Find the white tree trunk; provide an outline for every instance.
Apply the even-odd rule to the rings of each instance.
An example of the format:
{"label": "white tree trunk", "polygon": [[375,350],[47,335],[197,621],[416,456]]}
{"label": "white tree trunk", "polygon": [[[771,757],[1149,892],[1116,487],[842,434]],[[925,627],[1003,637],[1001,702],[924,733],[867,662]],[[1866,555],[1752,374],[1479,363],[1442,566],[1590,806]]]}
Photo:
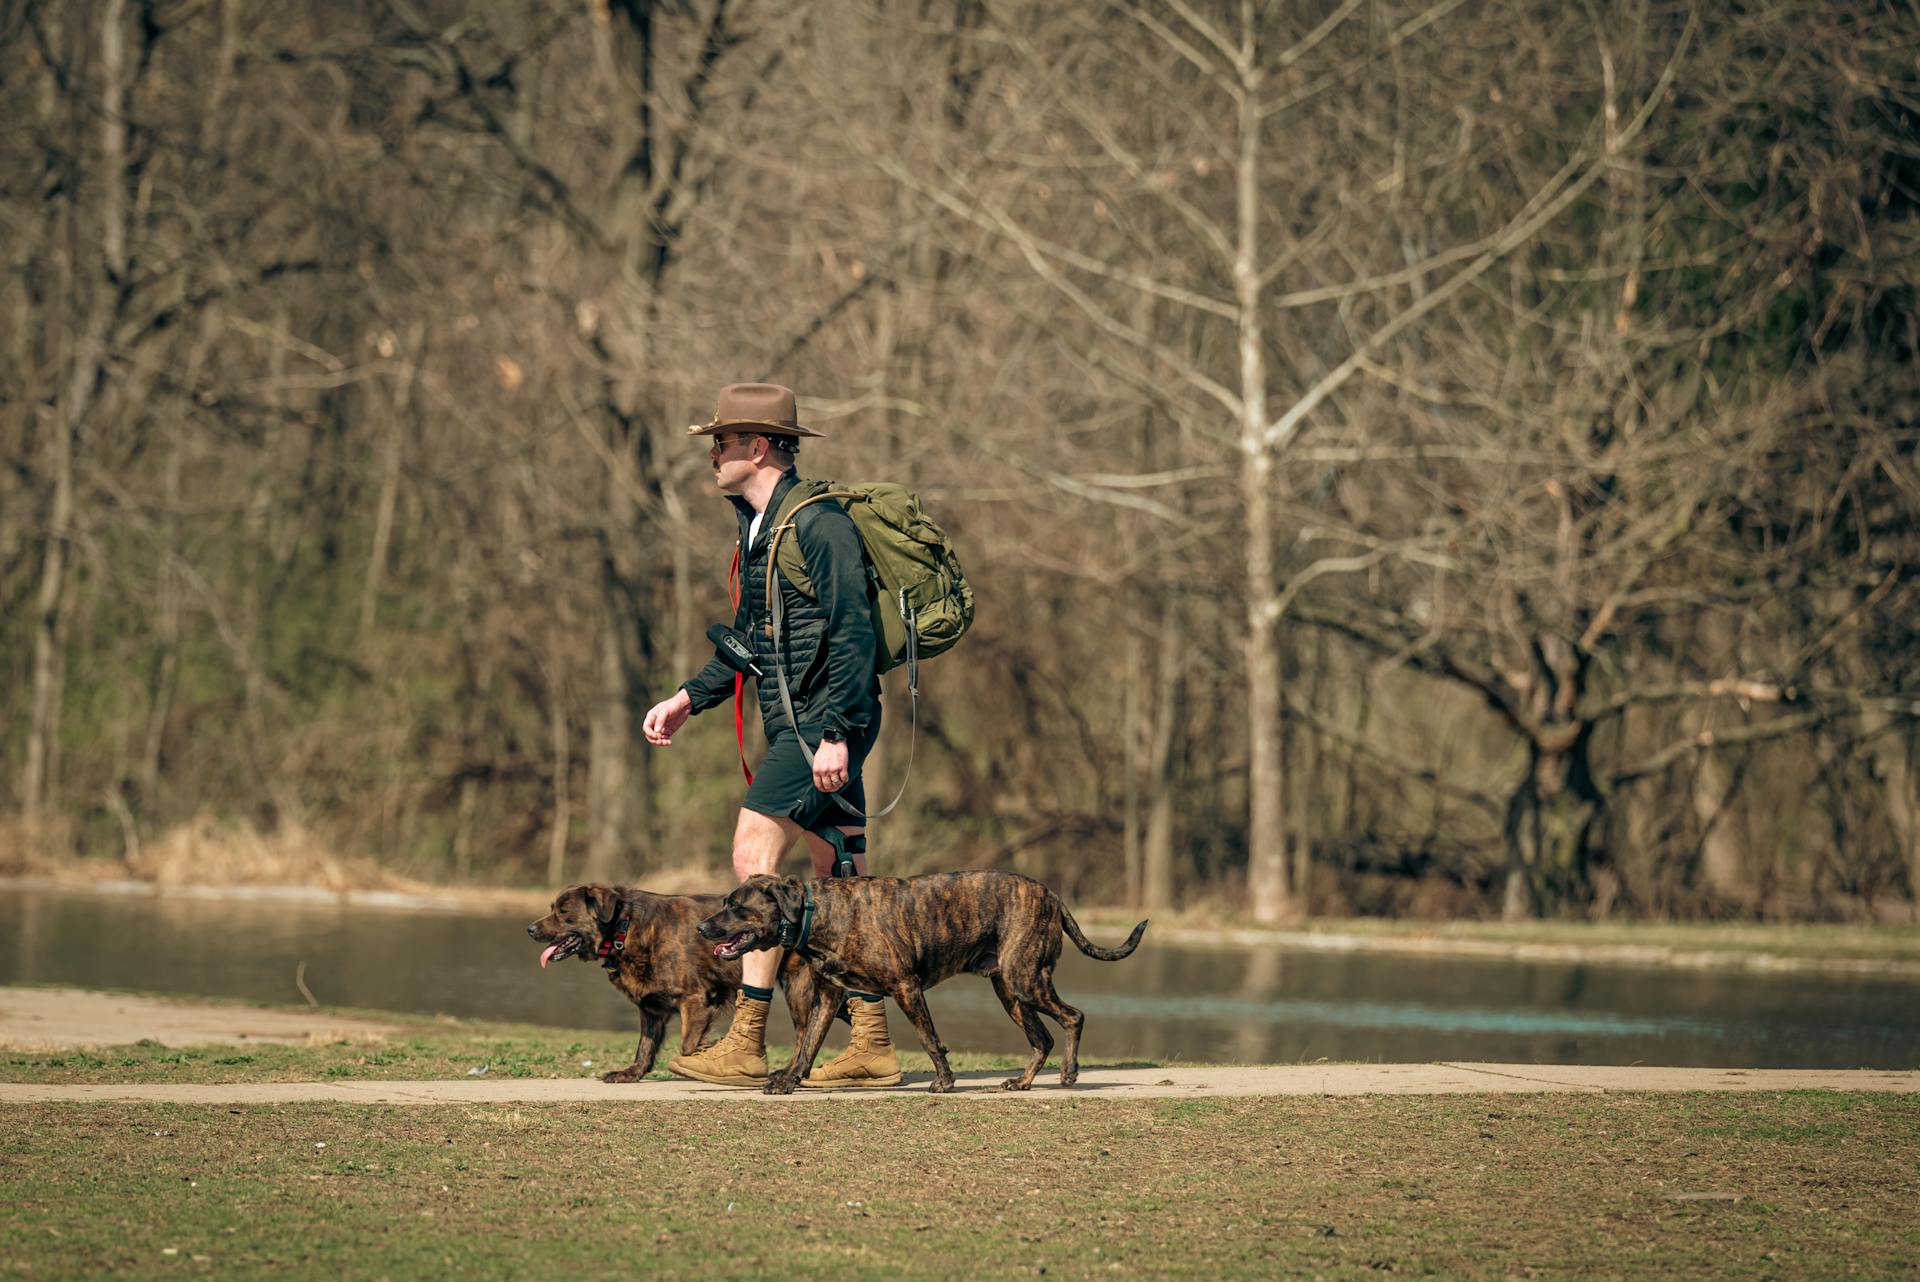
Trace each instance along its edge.
{"label": "white tree trunk", "polygon": [[1284,777],[1280,740],[1281,668],[1277,629],[1279,606],[1274,552],[1273,505],[1274,461],[1267,419],[1267,375],[1261,305],[1259,144],[1261,132],[1258,68],[1242,65],[1239,96],[1239,152],[1236,179],[1237,229],[1234,276],[1239,344],[1241,423],[1241,485],[1247,537],[1246,644],[1249,768],[1248,885],[1253,917],[1259,924],[1277,924],[1295,916],[1288,884]]}

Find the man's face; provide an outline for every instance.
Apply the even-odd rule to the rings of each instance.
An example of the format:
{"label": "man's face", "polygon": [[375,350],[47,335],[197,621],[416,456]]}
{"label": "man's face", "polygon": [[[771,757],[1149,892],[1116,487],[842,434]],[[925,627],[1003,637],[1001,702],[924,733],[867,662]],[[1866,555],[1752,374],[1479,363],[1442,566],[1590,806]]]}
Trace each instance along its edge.
{"label": "man's face", "polygon": [[736,494],[741,492],[756,471],[756,461],[766,447],[763,438],[749,434],[730,432],[719,432],[713,437],[709,452],[717,486],[723,493]]}

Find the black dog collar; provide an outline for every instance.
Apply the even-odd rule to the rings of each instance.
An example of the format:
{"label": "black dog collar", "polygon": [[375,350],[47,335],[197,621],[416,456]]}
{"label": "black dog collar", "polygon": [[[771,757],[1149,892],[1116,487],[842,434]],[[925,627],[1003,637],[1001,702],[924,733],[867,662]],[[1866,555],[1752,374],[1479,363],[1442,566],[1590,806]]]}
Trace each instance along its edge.
{"label": "black dog collar", "polygon": [[815,903],[810,887],[805,891],[802,914],[798,922],[783,917],[779,926],[779,941],[782,947],[804,955],[813,923]]}
{"label": "black dog collar", "polygon": [[628,913],[619,918],[610,937],[603,937],[598,948],[598,955],[602,960],[602,966],[610,971],[617,969],[625,949],[626,937],[632,925],[632,914]]}

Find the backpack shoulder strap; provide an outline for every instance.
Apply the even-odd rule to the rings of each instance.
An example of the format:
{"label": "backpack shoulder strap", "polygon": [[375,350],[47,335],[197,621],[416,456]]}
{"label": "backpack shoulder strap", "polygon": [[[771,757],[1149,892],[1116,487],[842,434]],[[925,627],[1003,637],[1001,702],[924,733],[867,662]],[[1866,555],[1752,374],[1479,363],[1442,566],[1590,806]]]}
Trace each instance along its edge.
{"label": "backpack shoulder strap", "polygon": [[[805,596],[812,598],[817,595],[797,542],[797,524],[799,511],[824,500],[844,500],[860,497],[854,490],[836,489],[829,483],[818,481],[816,490],[803,496],[798,494],[800,487],[796,486],[777,514],[769,536],[766,584],[769,606],[776,588],[775,569]],[[789,531],[796,532],[796,540],[783,544],[789,555],[784,561],[780,558],[784,537]]]}

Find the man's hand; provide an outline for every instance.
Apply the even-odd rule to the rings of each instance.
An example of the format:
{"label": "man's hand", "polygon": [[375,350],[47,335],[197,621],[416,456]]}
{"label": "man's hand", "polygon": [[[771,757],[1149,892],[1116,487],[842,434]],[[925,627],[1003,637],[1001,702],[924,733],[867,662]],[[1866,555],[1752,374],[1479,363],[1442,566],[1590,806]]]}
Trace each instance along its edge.
{"label": "man's hand", "polygon": [[821,741],[813,761],[813,784],[819,791],[831,793],[836,792],[848,784],[850,777],[848,768],[849,756],[848,745],[843,741]]}
{"label": "man's hand", "polygon": [[653,706],[646,715],[643,724],[643,735],[649,743],[658,746],[668,746],[673,741],[671,737],[691,716],[691,698],[683,686],[671,696]]}

